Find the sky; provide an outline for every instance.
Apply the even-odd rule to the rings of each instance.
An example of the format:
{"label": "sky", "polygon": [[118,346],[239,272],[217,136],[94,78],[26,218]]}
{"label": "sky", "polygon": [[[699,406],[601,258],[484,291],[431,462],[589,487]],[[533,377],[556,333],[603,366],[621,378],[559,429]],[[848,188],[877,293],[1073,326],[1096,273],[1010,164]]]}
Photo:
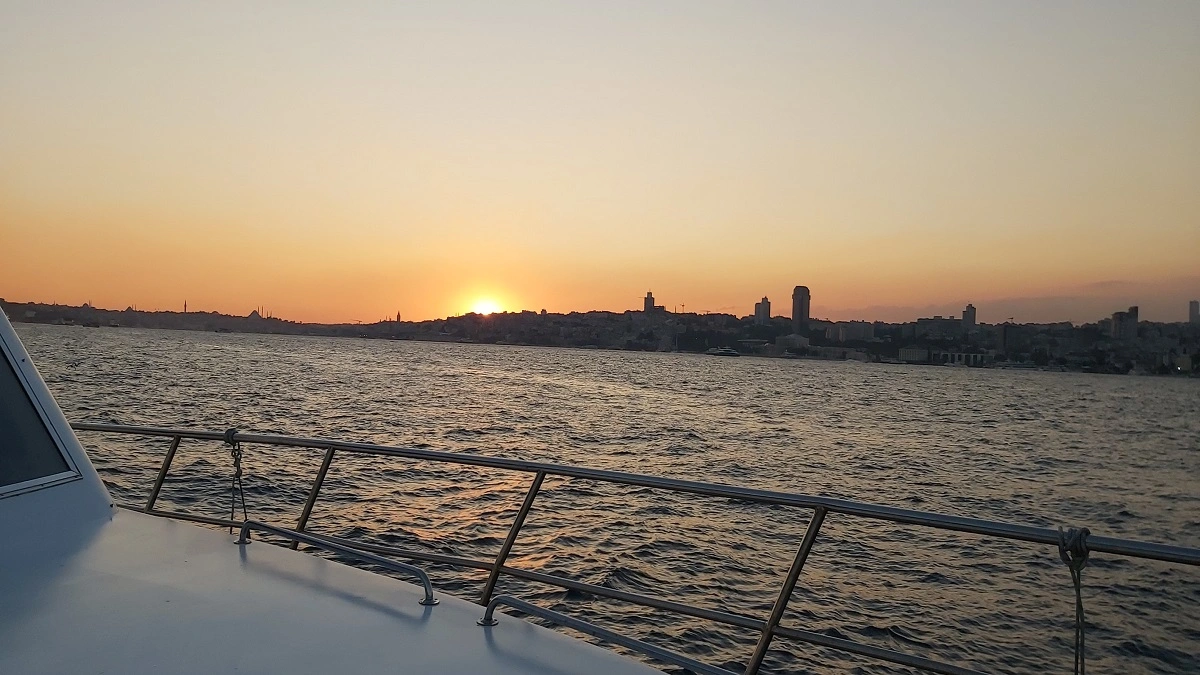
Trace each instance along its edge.
{"label": "sky", "polygon": [[980,321],[1090,321],[1136,303],[1145,319],[1182,321],[1200,286],[1200,2],[670,2],[27,2],[0,0],[0,296],[8,300],[219,311],[242,315],[259,306],[288,319],[328,322],[439,318],[484,305],[555,312],[638,309],[648,289],[669,309],[749,314],[760,297],[769,296],[776,315],[789,316],[791,287],[808,285],[816,318],[901,320],[977,305]]}

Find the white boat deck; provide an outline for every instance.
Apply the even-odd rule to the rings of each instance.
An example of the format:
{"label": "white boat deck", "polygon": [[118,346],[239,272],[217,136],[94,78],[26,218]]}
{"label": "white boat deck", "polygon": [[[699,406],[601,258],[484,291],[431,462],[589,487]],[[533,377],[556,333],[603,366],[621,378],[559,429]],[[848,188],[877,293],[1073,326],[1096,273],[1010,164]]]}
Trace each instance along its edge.
{"label": "white boat deck", "polygon": [[123,510],[114,510],[112,516],[68,539],[32,537],[21,550],[6,545],[0,559],[0,673],[22,674],[257,673],[374,673],[568,674],[577,673],[647,674],[659,672],[633,660],[512,617],[503,617],[495,627],[477,626],[483,607],[440,593],[438,606],[420,606],[421,587],[259,541],[243,547],[226,533]]}

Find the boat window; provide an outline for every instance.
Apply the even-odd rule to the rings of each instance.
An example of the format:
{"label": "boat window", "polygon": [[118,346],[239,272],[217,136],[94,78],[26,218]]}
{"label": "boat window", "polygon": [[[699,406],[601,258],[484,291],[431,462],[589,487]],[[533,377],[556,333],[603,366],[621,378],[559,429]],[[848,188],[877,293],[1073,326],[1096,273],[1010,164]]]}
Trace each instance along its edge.
{"label": "boat window", "polygon": [[7,358],[0,351],[0,487],[67,472],[69,467]]}

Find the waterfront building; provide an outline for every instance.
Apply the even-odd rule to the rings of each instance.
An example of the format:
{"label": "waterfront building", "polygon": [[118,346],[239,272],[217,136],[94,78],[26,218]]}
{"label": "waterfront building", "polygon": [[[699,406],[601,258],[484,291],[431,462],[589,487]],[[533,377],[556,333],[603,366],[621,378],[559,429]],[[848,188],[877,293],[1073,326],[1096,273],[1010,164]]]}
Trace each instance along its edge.
{"label": "waterfront building", "polygon": [[1174,366],[1180,371],[1187,373],[1193,372],[1193,359],[1191,355],[1185,354],[1181,354],[1174,357]]}
{"label": "waterfront building", "polygon": [[968,304],[964,309],[962,313],[962,327],[965,333],[971,333],[976,328],[976,309],[973,304]]}
{"label": "waterfront building", "polygon": [[1189,323],[1196,325],[1200,325],[1200,301],[1196,300],[1189,301]]}
{"label": "waterfront building", "polygon": [[807,332],[809,328],[811,295],[809,289],[805,286],[795,286],[792,298],[792,311],[793,333],[800,334]]}
{"label": "waterfront building", "polygon": [[908,363],[924,363],[929,361],[929,350],[922,347],[901,347],[898,353],[899,360]]}
{"label": "waterfront building", "polygon": [[936,364],[946,364],[972,366],[977,367],[989,365],[993,362],[993,358],[992,354],[978,353],[950,352],[944,351],[936,351],[932,353],[931,361]]}
{"label": "waterfront building", "polygon": [[782,349],[799,349],[809,347],[810,343],[809,338],[794,333],[776,338],[775,344]]}
{"label": "waterfront building", "polygon": [[770,302],[765,295],[761,301],[755,304],[754,311],[755,325],[766,325],[770,323],[771,315],[771,309]]}
{"label": "waterfront building", "polygon": [[808,348],[808,356],[828,360],[843,360],[847,361],[851,360],[866,363],[870,361],[870,355],[865,352],[854,349],[844,347],[826,346],[816,346]]}

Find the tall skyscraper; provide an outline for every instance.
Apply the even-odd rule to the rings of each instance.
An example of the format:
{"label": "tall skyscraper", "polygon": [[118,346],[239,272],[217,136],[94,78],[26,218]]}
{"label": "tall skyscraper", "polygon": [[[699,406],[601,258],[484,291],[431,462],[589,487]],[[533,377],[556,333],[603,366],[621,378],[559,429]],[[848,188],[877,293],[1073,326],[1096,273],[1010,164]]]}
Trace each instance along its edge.
{"label": "tall skyscraper", "polygon": [[805,286],[795,286],[792,298],[792,311],[793,333],[798,334],[803,334],[808,331],[810,315],[810,290]]}
{"label": "tall skyscraper", "polygon": [[964,309],[962,313],[962,325],[964,332],[969,333],[975,329],[976,325],[976,309],[972,304],[968,304]]}
{"label": "tall skyscraper", "polygon": [[771,313],[771,307],[769,299],[764,296],[761,301],[755,304],[754,313],[756,325],[766,325],[770,323]]}
{"label": "tall skyscraper", "polygon": [[1200,301],[1196,300],[1189,301],[1189,323],[1196,325],[1200,325]]}
{"label": "tall skyscraper", "polygon": [[644,312],[648,314],[653,312],[655,308],[655,300],[652,292],[648,291],[645,297],[644,302]]}

